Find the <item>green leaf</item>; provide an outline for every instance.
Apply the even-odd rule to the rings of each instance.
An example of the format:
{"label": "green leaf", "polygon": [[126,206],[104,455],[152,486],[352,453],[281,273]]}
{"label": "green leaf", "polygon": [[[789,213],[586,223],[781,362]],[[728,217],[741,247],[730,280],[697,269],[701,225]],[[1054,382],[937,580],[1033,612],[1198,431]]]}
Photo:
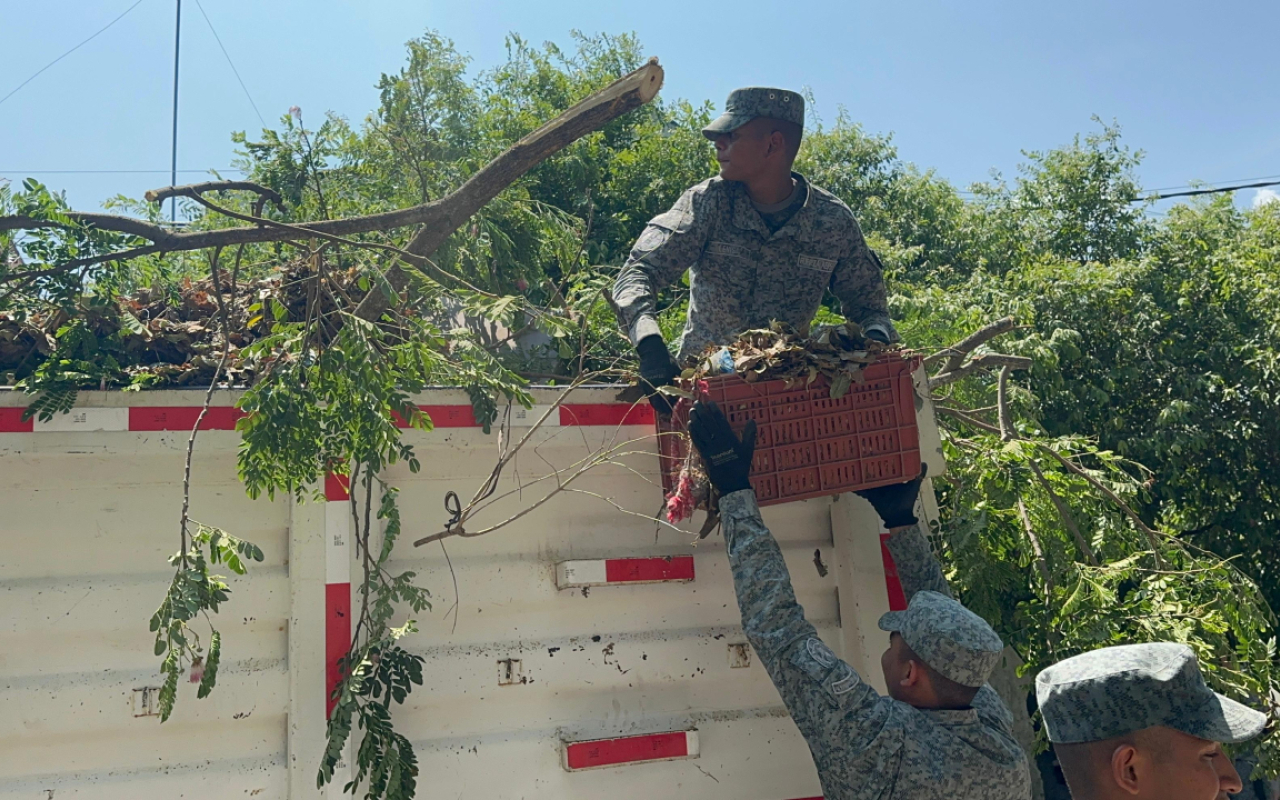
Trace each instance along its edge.
{"label": "green leaf", "polygon": [[204,672],[197,693],[197,698],[201,699],[208,696],[215,686],[220,659],[220,650],[221,640],[219,631],[213,629],[211,633],[208,652],[205,661]]}

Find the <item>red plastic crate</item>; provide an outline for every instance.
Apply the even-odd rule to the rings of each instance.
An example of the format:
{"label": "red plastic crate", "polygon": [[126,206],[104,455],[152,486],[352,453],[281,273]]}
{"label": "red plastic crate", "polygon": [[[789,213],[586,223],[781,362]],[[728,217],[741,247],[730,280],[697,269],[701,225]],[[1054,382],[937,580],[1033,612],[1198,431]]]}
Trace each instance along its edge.
{"label": "red plastic crate", "polygon": [[[758,432],[750,480],[761,506],[830,495],[902,482],[919,475],[921,460],[912,373],[919,365],[919,359],[889,353],[864,369],[862,384],[853,384],[842,398],[832,399],[826,378],[820,375],[810,384],[777,380],[750,384],[736,374],[708,378],[705,399],[715,400],[739,435],[749,420],[756,419]],[[687,428],[687,403],[670,419],[657,420],[663,487],[668,494],[673,491],[687,455],[687,436],[681,435]]]}

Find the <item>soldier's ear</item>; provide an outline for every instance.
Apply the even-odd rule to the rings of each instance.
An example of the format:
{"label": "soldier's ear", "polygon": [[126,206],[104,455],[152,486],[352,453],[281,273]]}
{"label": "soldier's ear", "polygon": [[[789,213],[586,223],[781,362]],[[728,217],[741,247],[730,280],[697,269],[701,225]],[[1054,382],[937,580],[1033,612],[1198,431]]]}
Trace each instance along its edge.
{"label": "soldier's ear", "polygon": [[1143,778],[1148,777],[1143,774],[1147,765],[1140,763],[1142,759],[1136,747],[1132,744],[1126,742],[1118,745],[1112,752],[1110,762],[1111,776],[1115,784],[1125,793],[1136,795],[1142,791]]}
{"label": "soldier's ear", "polygon": [[770,133],[768,138],[769,146],[768,151],[769,155],[785,155],[786,149],[786,138],[779,130],[775,130]]}
{"label": "soldier's ear", "polygon": [[914,659],[908,659],[906,663],[906,668],[903,672],[900,684],[905,687],[912,687],[919,686],[924,680],[925,673],[922,663]]}

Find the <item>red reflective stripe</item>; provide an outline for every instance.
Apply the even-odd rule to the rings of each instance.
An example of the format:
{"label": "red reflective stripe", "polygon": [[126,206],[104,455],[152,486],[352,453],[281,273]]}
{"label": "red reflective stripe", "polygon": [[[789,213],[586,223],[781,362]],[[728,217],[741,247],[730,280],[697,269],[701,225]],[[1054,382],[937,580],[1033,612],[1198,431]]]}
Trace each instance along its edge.
{"label": "red reflective stripe", "polygon": [[652,407],[646,403],[631,405],[615,403],[613,404],[565,404],[560,407],[560,425],[567,426],[630,425],[654,425],[654,417]]}
{"label": "red reflective stripe", "polygon": [[[569,426],[653,425],[653,412],[649,405],[601,404],[567,404],[560,407],[560,424]],[[200,407],[139,406],[129,408],[129,431],[170,431],[191,430],[200,412]],[[471,405],[426,405],[419,408],[430,417],[434,428],[460,428],[479,427]],[[201,425],[201,430],[235,430],[236,422],[247,414],[232,406],[210,407]],[[0,432],[33,432],[33,421],[21,422],[22,408],[0,408]],[[408,423],[397,414],[393,414],[398,426],[407,429]]]}
{"label": "red reflective stripe", "polygon": [[474,415],[474,411],[471,405],[430,405],[419,408],[430,417],[433,427],[438,428],[479,427]]}
{"label": "red reflective stripe", "polygon": [[880,537],[885,576],[885,580],[890,610],[895,611],[905,610],[908,605],[897,571],[896,566],[887,545],[890,534],[882,533]]}
{"label": "red reflective stripe", "polygon": [[[144,406],[129,408],[129,431],[158,431],[191,430],[202,409],[198,407],[151,407]],[[241,410],[229,406],[210,407],[201,423],[201,430],[234,430],[237,421],[245,415]]]}
{"label": "red reflective stripe", "polygon": [[692,556],[675,556],[668,558],[640,558],[610,559],[606,560],[606,579],[609,583],[693,580],[695,576],[694,567],[694,560]]}
{"label": "red reflective stripe", "polygon": [[582,769],[619,764],[686,757],[688,753],[686,732],[674,732],[568,744],[566,762],[570,770]]}
{"label": "red reflective stripe", "polygon": [[22,421],[21,417],[25,409],[21,408],[0,408],[0,433],[12,433],[33,432],[34,419]]}
{"label": "red reflective stripe", "polygon": [[345,475],[338,475],[331,473],[326,473],[324,488],[326,500],[342,502],[349,500],[349,477]]}
{"label": "red reflective stripe", "polygon": [[336,702],[333,697],[334,691],[341,682],[343,676],[340,661],[348,652],[351,634],[350,611],[350,583],[335,583],[325,585],[325,675],[326,718],[331,714]]}

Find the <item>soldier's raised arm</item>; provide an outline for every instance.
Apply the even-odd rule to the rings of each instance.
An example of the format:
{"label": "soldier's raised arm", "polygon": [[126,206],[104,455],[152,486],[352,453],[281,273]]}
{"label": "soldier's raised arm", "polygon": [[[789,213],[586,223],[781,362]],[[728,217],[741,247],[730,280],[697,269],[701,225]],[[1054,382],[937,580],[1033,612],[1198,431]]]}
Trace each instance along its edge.
{"label": "soldier's raised arm", "polygon": [[901,742],[901,727],[891,723],[891,706],[823,642],[796,599],[788,571],[779,546],[762,520],[748,477],[755,436],[755,424],[750,422],[740,442],[715,404],[697,404],[690,417],[690,434],[702,455],[710,480],[719,492],[724,534],[744,631],[809,746],[829,797],[879,798],[892,783]]}
{"label": "soldier's raised arm", "polygon": [[914,513],[921,483],[927,471],[926,464],[919,477],[909,483],[886,486],[857,493],[870,501],[890,533],[887,545],[895,565],[908,603],[918,591],[933,591],[950,598],[952,593],[930,543]]}
{"label": "soldier's raised arm", "polygon": [[638,345],[648,337],[661,334],[656,319],[656,298],[659,291],[675,282],[690,267],[697,262],[705,248],[710,226],[708,204],[714,200],[707,193],[707,182],[688,189],[668,211],[653,218],[648,224],[634,246],[614,285],[613,296],[618,307],[621,321],[634,345]]}
{"label": "soldier's raised arm", "polygon": [[868,336],[887,342],[898,341],[898,335],[888,315],[887,294],[883,276],[883,267],[878,256],[867,244],[856,221],[850,212],[848,221],[852,228],[849,251],[844,257],[838,260],[831,281],[831,289],[840,301],[844,316],[862,326]]}

